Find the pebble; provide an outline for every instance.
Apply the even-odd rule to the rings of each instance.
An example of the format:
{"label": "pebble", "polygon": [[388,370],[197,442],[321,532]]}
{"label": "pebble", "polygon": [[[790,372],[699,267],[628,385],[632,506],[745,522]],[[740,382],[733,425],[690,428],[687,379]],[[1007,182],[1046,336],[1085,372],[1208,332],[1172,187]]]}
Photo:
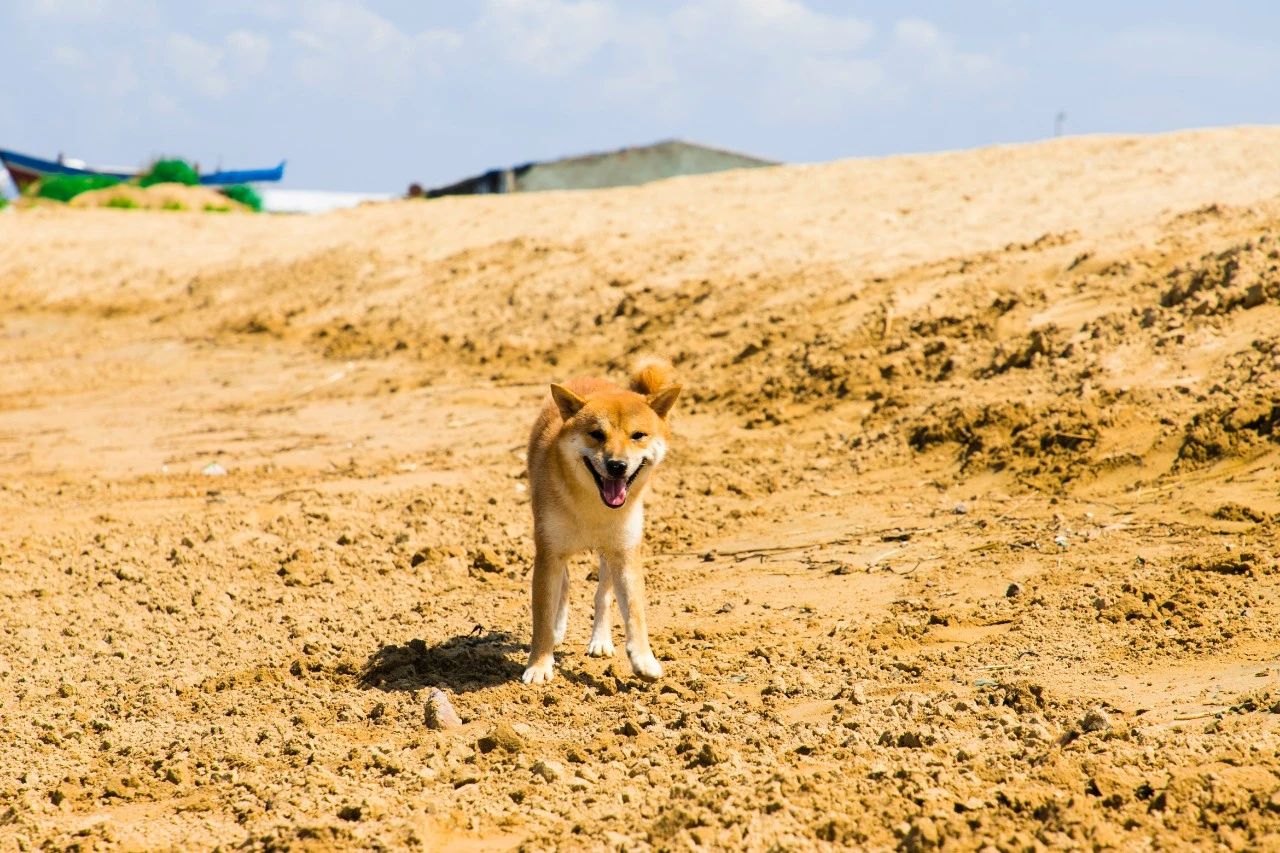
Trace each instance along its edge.
{"label": "pebble", "polygon": [[496,749],[501,749],[505,752],[515,754],[521,752],[525,745],[524,739],[514,730],[510,724],[503,722],[498,722],[490,733],[480,738],[477,742],[477,749],[483,753],[489,753]]}
{"label": "pebble", "polygon": [[725,760],[725,756],[722,751],[718,749],[710,743],[703,743],[700,750],[691,762],[691,766],[710,767],[720,763]]}
{"label": "pebble", "polygon": [[932,848],[938,846],[940,838],[936,823],[928,817],[918,817],[913,822],[908,837],[903,846],[907,849]]}
{"label": "pebble", "polygon": [[1094,709],[1085,714],[1079,723],[1082,730],[1086,732],[1106,731],[1111,729],[1112,725],[1111,721],[1108,715],[1100,709]]}
{"label": "pebble", "polygon": [[482,548],[472,554],[471,564],[473,568],[489,573],[494,573],[501,572],[504,567],[502,558],[491,548]]}
{"label": "pebble", "polygon": [[202,469],[201,473],[206,476],[226,476],[228,472],[224,466],[217,462],[211,462]]}
{"label": "pebble", "polygon": [[428,728],[436,730],[454,729],[462,726],[462,722],[446,694],[438,688],[432,688],[426,700],[424,710],[424,722]]}
{"label": "pebble", "polygon": [[566,771],[564,765],[554,760],[541,760],[532,765],[531,772],[549,782],[553,782],[563,777]]}

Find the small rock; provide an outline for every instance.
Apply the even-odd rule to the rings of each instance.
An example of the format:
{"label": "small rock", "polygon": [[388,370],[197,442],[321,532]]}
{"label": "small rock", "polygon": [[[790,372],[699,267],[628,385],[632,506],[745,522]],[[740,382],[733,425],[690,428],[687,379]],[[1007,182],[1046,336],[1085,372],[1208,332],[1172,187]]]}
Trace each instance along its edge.
{"label": "small rock", "polygon": [[1016,583],[1011,583],[1007,588],[1005,594],[1006,598],[1014,598],[1021,594],[1022,588]]}
{"label": "small rock", "polygon": [[566,771],[562,764],[553,760],[541,760],[532,765],[531,772],[541,777],[548,782],[554,782],[564,776]]}
{"label": "small rock", "polygon": [[502,560],[497,553],[490,548],[482,548],[472,554],[471,564],[472,568],[489,573],[498,573],[502,572],[504,568]]}
{"label": "small rock", "polygon": [[446,694],[438,688],[433,688],[428,695],[424,709],[424,723],[428,728],[436,730],[454,729],[462,726],[462,722]]}
{"label": "small rock", "polygon": [[618,733],[627,737],[637,737],[641,732],[640,728],[633,720],[626,720],[618,730]]}
{"label": "small rock", "polygon": [[201,473],[206,476],[226,476],[228,472],[224,466],[215,461],[210,463],[203,468]]}
{"label": "small rock", "polygon": [[1032,723],[1022,727],[1021,732],[1024,740],[1048,742],[1053,739],[1051,732],[1044,726],[1037,723]]}
{"label": "small rock", "polygon": [[720,763],[725,760],[724,754],[710,743],[703,743],[702,747],[692,759],[690,763],[690,767],[710,767]]}
{"label": "small rock", "polygon": [[1059,547],[1064,549],[1068,547],[1068,538],[1064,535],[1060,534],[1055,536],[1053,542]]}
{"label": "small rock", "polygon": [[849,692],[849,697],[852,702],[857,705],[864,705],[868,702],[865,687],[862,683],[855,683]]}
{"label": "small rock", "polygon": [[1086,732],[1093,732],[1110,730],[1112,723],[1108,715],[1100,709],[1094,709],[1085,714],[1079,723],[1082,730]]}
{"label": "small rock", "polygon": [[900,733],[896,740],[896,746],[904,748],[919,749],[924,747],[925,743],[921,733],[914,731],[907,731]]}
{"label": "small rock", "polygon": [[477,741],[477,747],[481,753],[488,753],[499,748],[505,752],[515,754],[521,752],[525,745],[524,739],[506,722],[501,722],[496,724],[491,732]]}
{"label": "small rock", "polygon": [[967,506],[964,502],[960,502],[955,505],[953,509],[953,514],[958,515],[963,515],[967,514],[969,510]]}
{"label": "small rock", "polygon": [[922,816],[915,819],[911,824],[901,849],[906,850],[926,850],[938,847],[940,842],[940,835],[934,820]]}
{"label": "small rock", "polygon": [[570,778],[567,784],[569,789],[573,791],[582,791],[587,789],[590,787],[590,783],[586,780],[578,776]]}

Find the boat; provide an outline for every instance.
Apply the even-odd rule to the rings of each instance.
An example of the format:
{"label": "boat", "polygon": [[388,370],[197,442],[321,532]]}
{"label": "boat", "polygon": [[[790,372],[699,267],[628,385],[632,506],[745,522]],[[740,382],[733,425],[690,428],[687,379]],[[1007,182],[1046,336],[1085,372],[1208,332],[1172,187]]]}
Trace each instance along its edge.
{"label": "boat", "polygon": [[[8,171],[20,191],[32,183],[50,175],[104,176],[124,181],[139,177],[143,170],[120,167],[91,167],[81,160],[60,156],[55,160],[48,160],[0,148],[0,161]],[[209,186],[217,186],[278,181],[282,179],[285,165],[283,160],[273,168],[241,170],[218,170],[206,173],[199,173],[199,184]]]}

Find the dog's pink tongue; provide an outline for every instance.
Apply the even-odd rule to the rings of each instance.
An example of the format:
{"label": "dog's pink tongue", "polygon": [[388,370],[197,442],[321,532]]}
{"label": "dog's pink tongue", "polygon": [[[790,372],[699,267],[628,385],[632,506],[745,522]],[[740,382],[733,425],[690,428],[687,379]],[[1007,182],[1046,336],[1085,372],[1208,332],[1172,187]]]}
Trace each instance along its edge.
{"label": "dog's pink tongue", "polygon": [[602,495],[606,504],[611,507],[617,508],[623,505],[627,496],[627,481],[623,478],[603,478],[602,483]]}

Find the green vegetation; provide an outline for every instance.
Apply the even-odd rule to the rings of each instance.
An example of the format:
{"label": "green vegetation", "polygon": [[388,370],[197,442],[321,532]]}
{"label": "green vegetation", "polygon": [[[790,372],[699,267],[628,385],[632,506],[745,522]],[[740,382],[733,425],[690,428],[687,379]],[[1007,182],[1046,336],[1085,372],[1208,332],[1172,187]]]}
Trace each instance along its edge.
{"label": "green vegetation", "polygon": [[[100,175],[51,175],[38,182],[33,192],[37,197],[66,202],[85,192],[111,187],[122,183],[118,179]],[[129,185],[136,185],[146,188],[157,184],[170,183],[192,186],[199,184],[199,176],[191,165],[180,159],[157,160],[139,179],[129,181]],[[219,190],[226,198],[244,205],[255,211],[261,211],[263,207],[262,197],[253,187],[241,184],[226,187]],[[126,196],[115,196],[106,201],[105,206],[122,209],[135,209],[154,205]],[[176,199],[170,199],[159,205],[163,210],[180,211],[189,209],[188,204]],[[223,213],[232,212],[233,205],[211,202],[203,205],[203,211]],[[8,203],[0,196],[0,210]]]}
{"label": "green vegetation", "polygon": [[193,167],[185,161],[178,159],[168,159],[155,162],[151,167],[139,180],[140,186],[147,187],[159,183],[177,183],[187,185],[196,185],[199,181],[199,176]]}
{"label": "green vegetation", "polygon": [[36,193],[37,197],[66,202],[82,193],[116,185],[120,183],[117,179],[100,175],[54,175],[43,178],[39,183]]}
{"label": "green vegetation", "polygon": [[3,196],[0,196],[0,210],[4,209],[9,205],[8,199]]}
{"label": "green vegetation", "polygon": [[239,184],[226,187],[221,191],[224,195],[251,208],[254,212],[261,212],[263,204],[262,198],[258,192],[248,185]]}

